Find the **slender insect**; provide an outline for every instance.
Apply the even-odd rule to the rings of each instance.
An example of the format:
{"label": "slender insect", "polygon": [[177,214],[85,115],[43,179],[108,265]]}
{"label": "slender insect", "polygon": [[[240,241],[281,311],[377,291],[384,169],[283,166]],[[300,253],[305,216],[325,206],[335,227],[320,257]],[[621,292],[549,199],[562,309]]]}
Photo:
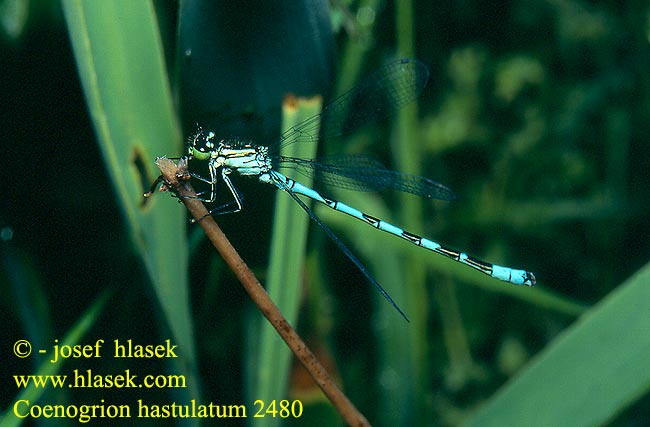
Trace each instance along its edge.
{"label": "slender insect", "polygon": [[[298,196],[304,196],[319,202],[332,209],[349,215],[373,227],[402,238],[414,244],[466,265],[494,278],[517,285],[535,286],[536,281],[533,273],[489,263],[472,257],[462,252],[451,249],[365,213],[339,201],[328,198],[278,171],[282,168],[288,168],[334,186],[363,191],[389,189],[398,190],[431,199],[452,200],[456,197],[449,188],[428,178],[389,170],[372,158],[362,155],[342,155],[313,160],[281,156],[273,152],[271,147],[237,141],[217,140],[214,133],[200,128],[188,142],[187,156],[197,161],[207,161],[208,178],[191,172],[192,176],[208,184],[210,188],[199,195],[200,199],[209,203],[216,202],[217,184],[222,181],[232,194],[233,202],[212,210],[209,214],[232,213],[242,210],[242,198],[229,177],[234,171],[243,176],[255,176],[261,182],[275,187],[289,194],[298,204],[326,233],[400,314],[408,320],[405,314],[360,261]],[[318,140],[317,130],[320,122],[324,127],[320,135],[324,139],[349,133],[363,124],[390,116],[400,108],[416,99],[428,81],[428,68],[422,63],[413,59],[401,59],[384,66],[359,85],[324,107],[320,113],[283,133],[276,148],[299,142],[313,142]]]}

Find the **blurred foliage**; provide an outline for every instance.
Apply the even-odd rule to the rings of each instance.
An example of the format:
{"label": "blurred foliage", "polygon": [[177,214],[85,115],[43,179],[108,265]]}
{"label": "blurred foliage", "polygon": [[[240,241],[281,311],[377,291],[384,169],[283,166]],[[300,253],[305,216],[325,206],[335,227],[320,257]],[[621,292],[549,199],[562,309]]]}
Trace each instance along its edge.
{"label": "blurred foliage", "polygon": [[[375,292],[355,269],[316,229],[310,235],[300,325],[350,397],[374,425],[391,425],[393,419],[413,419],[413,425],[459,425],[487,402],[498,404],[499,396],[534,379],[539,360],[554,360],[559,375],[574,362],[560,356],[577,341],[566,344],[566,335],[579,336],[585,321],[575,322],[581,307],[595,305],[587,321],[609,312],[629,289],[647,289],[646,274],[638,274],[628,287],[616,289],[650,259],[650,230],[647,217],[649,195],[650,75],[648,2],[593,2],[574,0],[521,0],[513,2],[414,2],[415,55],[430,66],[432,79],[420,101],[415,143],[421,151],[414,166],[393,158],[388,129],[374,126],[348,140],[345,150],[374,153],[390,166],[415,170],[452,188],[460,197],[452,204],[422,203],[422,225],[404,221],[396,195],[336,194],[352,205],[489,261],[534,271],[540,288],[500,291],[507,286],[335,214],[318,209],[318,213],[367,264],[390,293],[403,284],[404,258],[414,257],[426,267],[424,329],[412,330]],[[48,302],[53,337],[64,336],[107,287],[119,288],[119,298],[111,297],[88,340],[126,338],[156,344],[161,321],[154,305],[145,269],[138,261],[96,144],[60,11],[50,2],[30,2],[26,12],[17,1],[0,2],[3,71],[1,139],[5,156],[5,184],[0,213],[3,260],[10,244],[28,259],[29,277],[41,277],[43,290],[33,306]],[[247,403],[243,370],[248,319],[258,317],[234,280],[204,242],[194,238],[189,266],[200,375],[206,385],[202,399],[223,404]],[[332,1],[331,12],[340,60],[335,61],[340,74],[334,92],[342,91],[388,58],[396,56],[395,5],[376,1]],[[242,183],[247,211],[218,219],[250,265],[265,280],[273,190]],[[403,370],[381,355],[411,351],[404,348],[385,349],[386,333],[425,336],[417,368],[423,388],[399,414],[387,414],[383,403],[407,394]],[[0,277],[3,295],[1,315],[5,378],[34,369],[9,354],[12,343],[32,331],[16,305],[15,278],[5,266]],[[650,419],[650,399],[643,388],[595,423],[619,426],[642,426]],[[323,415],[322,397],[294,366],[289,396],[305,401],[305,417],[290,424],[307,425],[307,416]],[[169,65],[175,63],[176,4],[155,2]],[[66,390],[65,401],[91,404],[100,399],[135,401],[140,395],[101,390]],[[125,368],[164,372],[164,363],[105,360],[80,365],[112,374]],[[635,356],[634,340],[600,342],[597,333],[585,351],[616,357],[617,352]],[[150,401],[172,402],[173,394],[161,389],[146,395]],[[4,411],[18,393],[10,381],[0,402]],[[556,391],[557,382],[532,382],[542,394]],[[613,387],[625,388],[620,379],[633,370],[623,366]],[[140,425],[168,425],[168,421],[138,420]],[[565,308],[543,299],[548,296],[568,304]],[[97,420],[96,425],[109,425],[111,420]],[[232,70],[233,79],[245,74]]]}

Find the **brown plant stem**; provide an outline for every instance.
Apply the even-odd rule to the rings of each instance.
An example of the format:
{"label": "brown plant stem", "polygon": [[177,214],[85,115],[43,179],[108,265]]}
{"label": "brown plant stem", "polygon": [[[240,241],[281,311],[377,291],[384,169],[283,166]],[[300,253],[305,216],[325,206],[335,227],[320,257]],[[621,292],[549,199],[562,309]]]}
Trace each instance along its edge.
{"label": "brown plant stem", "polygon": [[[303,365],[349,426],[371,426],[367,420],[335,384],[330,376],[294,329],[285,318],[240,256],[216,223],[202,202],[196,198],[196,194],[189,183],[189,174],[187,170],[187,163],[183,157],[177,164],[168,158],[162,157],[155,160],[162,174],[155,184],[162,182],[165,189],[174,192],[185,205],[194,219],[203,229],[209,239],[228,265],[258,308],[276,330],[297,358]],[[145,196],[151,195],[150,191]]]}

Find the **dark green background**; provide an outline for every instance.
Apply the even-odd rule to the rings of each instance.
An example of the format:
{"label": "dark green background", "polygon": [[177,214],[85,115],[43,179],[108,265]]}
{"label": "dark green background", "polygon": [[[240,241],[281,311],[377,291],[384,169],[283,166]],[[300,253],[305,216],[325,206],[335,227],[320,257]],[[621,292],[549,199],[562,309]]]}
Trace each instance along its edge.
{"label": "dark green background", "polygon": [[[514,2],[415,2],[416,56],[430,66],[432,78],[420,101],[419,143],[423,147],[420,167],[427,176],[445,183],[460,196],[453,205],[424,204],[425,229],[415,231],[488,260],[534,271],[541,287],[571,302],[594,305],[647,262],[650,249],[647,210],[649,195],[650,76],[648,3],[527,0]],[[123,337],[155,342],[159,339],[159,314],[143,268],[131,246],[99,152],[79,82],[62,14],[53,3],[33,3],[24,31],[15,39],[5,35],[0,56],[3,174],[0,226],[13,230],[13,239],[2,243],[2,382],[29,365],[10,356],[11,344],[40,322],[26,322],[14,285],[21,280],[40,282],[44,293],[32,299],[34,311],[50,319],[51,337],[62,336],[105,288],[118,289],[85,342],[98,338]],[[188,84],[198,84],[190,70],[203,64],[176,62],[177,4],[156,2],[172,80],[178,90],[179,110],[188,135],[196,120],[224,131],[224,136],[269,137],[278,127],[279,111],[272,108],[283,94],[246,93],[252,79],[271,79],[274,91],[285,78],[305,88],[304,93],[331,93],[345,46],[356,37],[365,43],[364,74],[396,54],[393,4],[379,6],[374,27],[370,34],[346,31],[339,23],[355,17],[358,5],[349,5],[349,15],[336,10],[331,38],[325,29],[316,39],[297,40],[291,31],[282,56],[252,41],[254,35],[228,27],[224,22],[257,29],[274,10],[257,9],[254,2],[239,10],[220,9],[222,21],[211,20],[218,38],[228,34],[248,50],[238,54],[221,48],[214,73],[225,99],[197,106]],[[464,279],[433,269],[426,274],[430,301],[427,330],[426,393],[422,398],[417,425],[455,425],[506,382],[531,357],[543,349],[577,316],[480,288],[465,286]],[[375,331],[374,294],[359,272],[317,232],[311,232],[311,249],[320,250],[324,278],[327,282],[327,309],[304,309],[302,327],[329,354],[353,400],[373,423],[382,425],[382,389],[386,378],[378,375]],[[231,275],[203,241],[192,253],[190,273],[200,370],[205,400],[238,403],[244,398],[242,364],[246,318],[258,316]],[[251,267],[264,279],[274,191],[247,181],[240,186],[248,204],[244,212],[218,220]],[[611,425],[642,426],[650,419],[650,402],[647,395],[621,411]],[[372,130],[356,141],[353,149],[371,152],[391,163],[387,138]],[[91,390],[78,397],[73,390],[62,399],[77,402],[108,394]],[[3,389],[0,406],[5,409],[16,396],[10,382]],[[406,330],[409,326],[390,313],[389,326]],[[387,194],[388,203],[398,211],[399,199]],[[146,363],[146,369],[164,371],[165,367]],[[451,309],[454,323],[439,314]],[[200,38],[210,46],[210,38],[200,31]],[[351,236],[342,238],[355,250]]]}

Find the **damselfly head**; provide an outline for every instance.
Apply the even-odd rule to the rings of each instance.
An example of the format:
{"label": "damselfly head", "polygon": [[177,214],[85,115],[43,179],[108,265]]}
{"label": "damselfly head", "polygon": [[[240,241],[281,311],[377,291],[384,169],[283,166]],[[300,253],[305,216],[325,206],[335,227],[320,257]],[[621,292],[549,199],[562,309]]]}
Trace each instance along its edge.
{"label": "damselfly head", "polygon": [[214,132],[210,131],[206,132],[200,126],[196,133],[192,136],[188,142],[188,155],[199,160],[204,160],[208,159],[215,148],[214,140],[215,136]]}

